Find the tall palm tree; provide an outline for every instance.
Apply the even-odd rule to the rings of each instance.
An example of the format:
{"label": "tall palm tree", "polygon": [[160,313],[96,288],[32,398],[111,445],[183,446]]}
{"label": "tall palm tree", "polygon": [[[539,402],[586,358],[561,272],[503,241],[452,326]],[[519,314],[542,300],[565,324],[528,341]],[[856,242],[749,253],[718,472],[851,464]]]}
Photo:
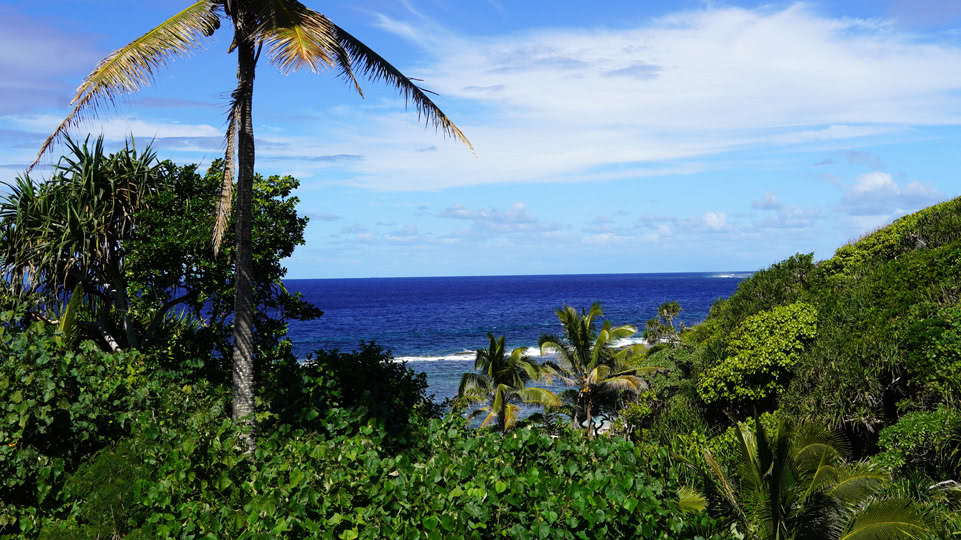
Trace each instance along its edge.
{"label": "tall palm tree", "polygon": [[527,383],[542,379],[542,369],[525,355],[525,348],[516,348],[507,356],[503,336],[497,339],[488,332],[489,348],[477,350],[475,362],[475,373],[464,373],[459,386],[456,403],[465,406],[484,403],[485,405],[472,411],[471,418],[487,412],[481,427],[487,426],[491,421],[495,421],[499,430],[505,432],[516,423],[520,409],[517,403],[544,406],[556,406],[561,403],[557,395],[543,388],[527,387]]}
{"label": "tall palm tree", "polygon": [[253,329],[251,211],[255,156],[252,116],[252,99],[256,66],[264,47],[271,62],[285,74],[306,68],[312,71],[334,67],[363,95],[355,76],[355,70],[375,81],[383,81],[399,90],[406,100],[411,100],[426,122],[472,149],[466,137],[430,99],[427,92],[359,40],[316,11],[311,10],[296,0],[198,0],[134,41],[105,57],[84,80],[72,102],[74,108],[44,143],[31,168],[54,143],[87,115],[111,103],[121,95],[135,92],[152,82],[155,69],[164,66],[170,58],[187,54],[218,29],[222,18],[233,27],[233,39],[228,51],[238,53],[237,85],[233,92],[227,118],[224,184],[213,237],[213,246],[216,254],[228,222],[233,192],[233,174],[237,175],[236,212],[236,261],[233,351],[233,416],[235,420],[248,419],[254,408],[252,333]]}
{"label": "tall palm tree", "polygon": [[558,361],[545,363],[552,373],[577,390],[572,420],[575,428],[581,427],[581,411],[584,415],[588,437],[594,436],[593,416],[598,399],[605,393],[627,391],[636,393],[647,388],[647,384],[642,377],[656,372],[657,368],[636,366],[633,359],[642,350],[640,345],[619,349],[614,346],[615,341],[632,337],[638,330],[632,325],[613,326],[609,320],[605,320],[599,333],[596,328],[598,321],[603,315],[600,303],[596,302],[586,311],[582,309],[579,314],[573,307],[565,306],[555,311],[563,328],[564,338],[551,335],[542,336],[539,341],[542,354],[555,354]]}
{"label": "tall palm tree", "polygon": [[862,463],[846,464],[847,444],[840,435],[812,426],[797,428],[784,420],[770,435],[756,419],[754,432],[745,426],[739,427],[740,456],[737,473],[739,483],[736,491],[708,450],[705,457],[718,484],[718,490],[730,506],[748,538],[758,540],[904,540],[922,537],[927,532],[927,526],[915,503],[908,499],[875,497],[888,481],[888,475]]}

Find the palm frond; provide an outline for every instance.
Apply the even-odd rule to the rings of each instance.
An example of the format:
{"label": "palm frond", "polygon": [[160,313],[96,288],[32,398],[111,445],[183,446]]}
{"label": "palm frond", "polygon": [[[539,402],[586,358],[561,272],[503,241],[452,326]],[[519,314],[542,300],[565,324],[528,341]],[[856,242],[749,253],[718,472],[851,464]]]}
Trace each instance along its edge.
{"label": "palm frond", "polygon": [[837,481],[827,492],[845,504],[857,504],[879,491],[890,478],[887,473],[875,470],[866,463],[860,463],[840,469],[837,473]]}
{"label": "palm frond", "polygon": [[[482,429],[486,427],[490,422],[497,419],[498,414],[492,410],[488,408],[482,409],[490,412],[485,418],[481,424],[480,428]],[[480,411],[481,409],[477,410]]]}
{"label": "palm frond", "polygon": [[492,390],[490,379],[482,375],[474,373],[464,373],[461,378],[458,390],[458,397],[463,396],[489,396]]}
{"label": "palm frond", "polygon": [[745,513],[738,501],[732,486],[720,465],[713,456],[709,449],[705,448],[703,454],[705,461],[716,480],[721,494],[743,525],[747,526],[748,521]]}
{"label": "palm frond", "polygon": [[78,327],[79,313],[82,305],[83,293],[83,288],[82,284],[78,283],[72,292],[69,300],[65,306],[59,317],[57,328],[59,335],[58,339],[65,343],[71,343],[75,342],[78,336]]}
{"label": "palm frond", "polygon": [[850,446],[847,440],[841,433],[816,425],[806,425],[797,430],[793,454],[793,459],[797,462],[802,464],[806,462],[817,463],[822,462],[822,454],[826,453],[843,458],[847,458],[850,452]]}
{"label": "palm frond", "polygon": [[617,375],[601,380],[598,384],[606,391],[622,391],[639,392],[647,389],[647,383],[642,379],[633,375]]}
{"label": "palm frond", "polygon": [[463,133],[427,95],[427,91],[420,87],[362,42],[338,26],[330,23],[334,28],[338,42],[348,54],[351,60],[350,65],[375,82],[381,80],[398,89],[406,101],[413,102],[419,118],[423,118],[426,123],[463,144],[476,156],[472,145]]}
{"label": "palm frond", "polygon": [[707,509],[708,505],[707,498],[701,493],[692,487],[686,486],[681,486],[678,491],[679,505],[682,511],[692,513],[700,513]]}
{"label": "palm frond", "polygon": [[234,94],[228,114],[225,142],[226,146],[221,194],[216,210],[215,223],[212,240],[214,257],[218,255],[229,220],[231,212],[233,197],[233,180],[235,168],[235,155],[237,140],[237,128],[240,110],[239,89]]}
{"label": "palm frond", "polygon": [[893,498],[876,501],[864,507],[849,526],[844,531],[839,540],[902,540],[915,539],[926,532],[928,528],[923,515],[914,502],[908,499]]}
{"label": "palm frond", "polygon": [[334,51],[340,47],[336,38],[336,31],[331,21],[324,16],[309,9],[296,0],[264,0],[255,4],[260,23],[253,33],[254,39],[267,46],[267,51],[272,63],[285,75],[306,67],[315,73],[334,66]]}
{"label": "palm frond", "polygon": [[520,407],[514,404],[509,404],[504,408],[503,415],[503,423],[505,431],[512,428],[516,423],[519,417],[521,411]]}
{"label": "palm frond", "polygon": [[75,107],[44,142],[36,158],[26,170],[31,171],[41,158],[64,133],[82,119],[82,113],[113,103],[119,95],[133,93],[151,84],[155,69],[165,66],[171,58],[187,55],[190,51],[199,47],[201,38],[211,35],[219,26],[219,18],[213,9],[216,5],[210,0],[199,0],[131,43],[105,57],[83,81],[71,103]]}
{"label": "palm frond", "polygon": [[519,389],[515,392],[521,401],[527,404],[548,407],[555,407],[561,404],[560,397],[555,393],[545,389],[536,387],[530,387]]}

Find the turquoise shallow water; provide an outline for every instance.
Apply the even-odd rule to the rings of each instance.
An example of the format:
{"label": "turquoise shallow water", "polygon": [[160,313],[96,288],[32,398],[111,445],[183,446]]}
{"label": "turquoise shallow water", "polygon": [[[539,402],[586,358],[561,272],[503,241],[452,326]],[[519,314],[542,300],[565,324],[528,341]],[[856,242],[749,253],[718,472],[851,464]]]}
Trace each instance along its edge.
{"label": "turquoise shallow water", "polygon": [[729,296],[749,273],[740,272],[698,273],[401,278],[286,280],[287,289],[303,293],[307,299],[326,313],[316,321],[292,322],[289,333],[296,354],[302,357],[319,348],[353,350],[361,340],[373,341],[391,350],[396,358],[407,361],[409,366],[427,374],[431,391],[439,401],[454,394],[461,374],[472,369],[474,350],[488,346],[487,332],[506,336],[507,347],[535,347],[540,334],[560,331],[554,310],[565,304],[585,308],[595,301],[601,301],[606,316],[616,324],[633,324],[643,330],[644,322],[655,315],[657,306],[666,301],[675,300],[684,308],[678,320],[688,325],[703,321],[715,299]]}

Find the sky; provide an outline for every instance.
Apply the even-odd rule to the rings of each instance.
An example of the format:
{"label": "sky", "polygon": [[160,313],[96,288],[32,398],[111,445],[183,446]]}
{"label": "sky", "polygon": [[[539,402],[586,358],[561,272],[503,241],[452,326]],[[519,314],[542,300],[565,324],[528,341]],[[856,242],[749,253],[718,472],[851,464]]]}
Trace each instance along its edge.
{"label": "sky", "polygon": [[[913,211],[961,194],[961,2],[945,0],[782,2],[515,0],[392,0],[306,1],[437,95],[435,101],[472,142],[477,155],[425,124],[394,89],[362,79],[363,99],[335,71],[282,74],[263,57],[258,66],[253,101],[258,173],[293,175],[301,181],[299,211],[310,218],[303,245],[286,262],[290,278],[736,271],[757,270],[799,252],[826,259],[840,246]],[[51,0],[0,0],[0,181],[13,181],[34,158],[44,139],[68,113],[75,89],[100,59],[189,5],[187,1]],[[226,24],[197,51],[160,69],[150,87],[119,101],[71,132],[76,137],[103,135],[113,149],[131,135],[175,162],[207,165],[222,154],[227,97],[235,84],[236,57],[226,52],[232,35]],[[30,176],[47,177],[62,145]]]}

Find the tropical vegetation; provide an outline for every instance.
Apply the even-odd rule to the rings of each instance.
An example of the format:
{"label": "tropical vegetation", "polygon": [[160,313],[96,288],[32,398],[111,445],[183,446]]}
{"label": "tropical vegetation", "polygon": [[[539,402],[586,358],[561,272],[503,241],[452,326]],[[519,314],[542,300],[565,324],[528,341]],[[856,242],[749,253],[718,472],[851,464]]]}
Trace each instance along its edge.
{"label": "tropical vegetation", "polygon": [[560,405],[560,399],[555,393],[543,388],[526,386],[530,383],[544,379],[544,367],[532,361],[526,354],[526,348],[516,348],[508,355],[505,348],[505,337],[496,338],[488,332],[489,348],[476,350],[475,373],[466,373],[462,376],[455,402],[456,406],[467,406],[484,403],[484,405],[473,410],[468,417],[470,418],[487,413],[480,427],[485,427],[493,421],[502,433],[516,425],[522,411],[518,403],[544,407],[556,407]]}
{"label": "tropical vegetation", "polygon": [[[132,144],[112,154],[90,139],[67,142],[68,151],[46,182],[22,175],[0,201],[0,450],[0,538],[443,538],[874,539],[945,539],[961,536],[961,411],[958,380],[961,350],[961,198],[922,210],[845,247],[826,262],[798,254],[752,275],[695,327],[677,324],[681,311],[668,302],[654,315],[672,338],[647,347],[630,341],[637,328],[606,320],[600,305],[556,310],[560,333],[540,338],[540,359],[506,347],[508,337],[488,335],[452,409],[432,402],[426,380],[374,343],[361,342],[355,351],[322,350],[297,359],[286,336],[287,321],[320,317],[322,312],[283,287],[283,261],[302,241],[307,219],[297,215],[294,177],[253,175],[253,368],[258,381],[255,449],[249,446],[251,425],[233,420],[232,347],[236,260],[229,226],[224,249],[215,254],[209,244],[222,194],[225,164],[216,160],[207,171],[162,160],[149,148]],[[474,405],[484,430],[469,422],[461,405]],[[571,385],[557,396],[542,387],[551,380]],[[545,406],[544,412],[521,419],[524,407]]]}
{"label": "tropical vegetation", "polygon": [[633,336],[637,330],[633,325],[613,326],[610,320],[604,320],[599,331],[597,325],[603,314],[600,303],[594,303],[589,309],[578,312],[574,307],[566,306],[555,311],[563,331],[563,337],[547,334],[540,337],[539,344],[542,355],[554,355],[557,359],[544,363],[551,373],[575,389],[571,418],[575,428],[583,427],[590,438],[596,433],[594,418],[599,412],[604,398],[622,392],[636,393],[647,388],[647,382],[641,377],[656,372],[657,368],[638,366],[635,360],[643,348],[639,345],[628,347],[617,347],[616,342]]}
{"label": "tropical vegetation", "polygon": [[[223,162],[223,182],[212,238],[214,256],[218,253],[225,233],[232,204],[236,207],[235,238],[234,316],[232,350],[233,390],[232,415],[235,420],[249,422],[255,409],[254,397],[255,316],[253,210],[255,154],[252,107],[256,67],[265,45],[270,62],[286,75],[305,68],[315,72],[336,67],[362,97],[363,93],[355,75],[357,71],[375,81],[383,81],[399,90],[406,100],[412,101],[419,116],[439,130],[473,149],[465,136],[429,97],[428,93],[369,47],[321,14],[308,8],[296,0],[197,0],[150,31],[101,60],[81,84],[71,103],[74,108],[45,141],[29,171],[59,138],[66,136],[69,129],[104,106],[114,103],[118,96],[135,92],[151,83],[155,70],[176,56],[183,56],[196,49],[220,27],[222,18],[233,28],[233,37],[228,52],[237,54],[237,85],[232,93],[227,115],[226,152]],[[247,445],[252,452],[254,443],[252,432]],[[236,195],[233,183],[234,172],[237,176]]]}

